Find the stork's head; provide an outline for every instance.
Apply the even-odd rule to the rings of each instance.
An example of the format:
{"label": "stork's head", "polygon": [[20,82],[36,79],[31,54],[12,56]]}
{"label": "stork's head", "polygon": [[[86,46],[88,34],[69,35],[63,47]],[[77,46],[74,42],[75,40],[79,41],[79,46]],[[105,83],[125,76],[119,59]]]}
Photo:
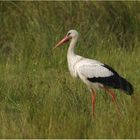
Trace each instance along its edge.
{"label": "stork's head", "polygon": [[72,30],[68,31],[68,32],[66,36],[68,36],[72,38],[77,38],[79,35],[77,31],[75,30]]}
{"label": "stork's head", "polygon": [[63,44],[71,40],[72,39],[77,39],[79,35],[77,31],[75,30],[72,30],[68,31],[68,32],[64,38],[56,44],[56,46],[52,49],[54,49]]}

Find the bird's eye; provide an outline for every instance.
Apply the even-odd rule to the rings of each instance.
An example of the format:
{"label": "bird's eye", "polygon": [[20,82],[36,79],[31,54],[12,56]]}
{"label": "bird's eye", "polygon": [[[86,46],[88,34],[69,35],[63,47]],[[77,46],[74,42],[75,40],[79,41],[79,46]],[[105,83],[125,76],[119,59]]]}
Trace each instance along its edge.
{"label": "bird's eye", "polygon": [[67,36],[68,36],[72,33],[68,33]]}

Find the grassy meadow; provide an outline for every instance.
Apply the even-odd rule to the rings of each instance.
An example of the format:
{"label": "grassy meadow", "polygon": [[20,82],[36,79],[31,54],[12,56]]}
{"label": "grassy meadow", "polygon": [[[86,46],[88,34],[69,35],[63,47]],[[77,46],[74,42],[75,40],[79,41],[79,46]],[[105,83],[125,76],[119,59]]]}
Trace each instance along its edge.
{"label": "grassy meadow", "polygon": [[[87,138],[140,138],[140,2],[95,2],[89,1],[79,2],[81,1],[65,2],[7,2],[1,1],[0,4],[0,127],[0,138]],[[95,111],[96,117],[92,116],[91,95],[86,86],[79,80],[72,78],[68,70],[66,56],[68,44],[52,51],[52,47],[71,29],[75,29],[81,34],[75,52],[83,56],[98,60],[111,66],[134,85],[134,93],[133,98],[115,89],[122,116],[118,116],[112,103],[110,97],[107,96],[104,91],[98,91]]]}

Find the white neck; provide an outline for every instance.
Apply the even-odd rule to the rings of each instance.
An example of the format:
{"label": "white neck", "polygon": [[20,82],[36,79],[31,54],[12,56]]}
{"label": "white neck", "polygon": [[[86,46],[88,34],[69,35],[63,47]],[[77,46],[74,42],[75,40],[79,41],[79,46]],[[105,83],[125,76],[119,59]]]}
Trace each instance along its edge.
{"label": "white neck", "polygon": [[74,37],[76,38],[72,38],[72,39],[69,46],[67,54],[67,57],[74,56],[75,55],[74,50],[75,47],[78,39],[78,37]]}
{"label": "white neck", "polygon": [[79,56],[74,53],[74,49],[76,45],[78,37],[76,37],[72,39],[69,46],[67,55],[68,67],[70,72],[72,76],[76,77],[77,74],[75,69],[74,66],[79,59]]}

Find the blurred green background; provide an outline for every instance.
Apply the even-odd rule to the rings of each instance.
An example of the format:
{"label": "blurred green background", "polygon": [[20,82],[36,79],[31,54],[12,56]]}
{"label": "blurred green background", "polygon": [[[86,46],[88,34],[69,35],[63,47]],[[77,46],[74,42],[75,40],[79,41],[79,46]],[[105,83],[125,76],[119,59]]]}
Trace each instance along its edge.
{"label": "blurred green background", "polygon": [[[56,2],[51,1],[21,2],[7,2],[1,1],[0,4],[0,88],[0,138],[140,138],[140,104],[139,100],[140,84],[139,86],[140,78],[139,74],[140,62],[140,2],[136,1],[111,2],[83,1]],[[73,79],[68,72],[66,56],[67,50],[67,45],[53,51],[52,48],[70,29],[76,29],[80,35],[79,41],[76,48],[76,52],[83,56],[98,60],[111,66],[134,85],[135,93],[134,92],[135,100],[119,91],[116,90],[117,99],[122,113],[121,119],[116,113],[110,98],[103,91],[99,91],[96,106],[96,118],[92,117],[91,100],[91,96],[85,85],[81,81]]]}

